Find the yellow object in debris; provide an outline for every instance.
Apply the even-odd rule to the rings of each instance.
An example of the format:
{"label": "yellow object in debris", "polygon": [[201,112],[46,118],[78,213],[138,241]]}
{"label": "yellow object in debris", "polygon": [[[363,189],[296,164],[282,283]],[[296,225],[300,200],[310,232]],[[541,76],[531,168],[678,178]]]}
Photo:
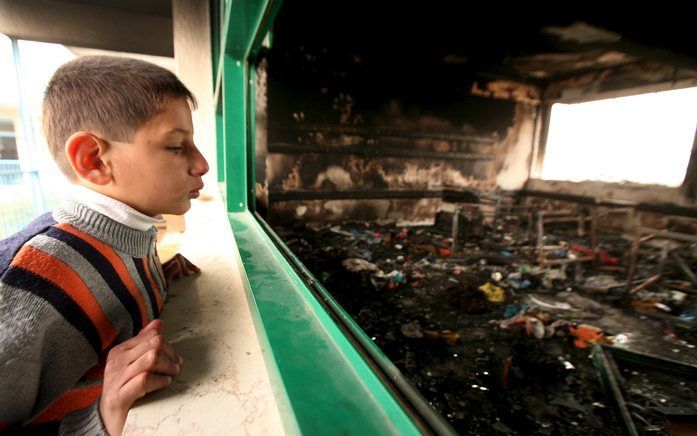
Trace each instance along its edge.
{"label": "yellow object in debris", "polygon": [[482,291],[486,296],[489,301],[495,303],[500,303],[505,302],[505,291],[501,288],[492,284],[488,282],[477,289]]}

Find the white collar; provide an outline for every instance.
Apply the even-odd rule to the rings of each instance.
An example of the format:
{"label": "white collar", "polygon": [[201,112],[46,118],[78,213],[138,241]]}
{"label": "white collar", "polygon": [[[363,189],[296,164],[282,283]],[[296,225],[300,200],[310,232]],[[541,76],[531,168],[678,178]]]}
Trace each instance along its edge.
{"label": "white collar", "polygon": [[120,201],[80,185],[73,185],[70,194],[74,199],[93,210],[131,228],[142,231],[146,231],[153,227],[156,223],[161,223],[165,221],[162,215],[151,217],[140,212]]}

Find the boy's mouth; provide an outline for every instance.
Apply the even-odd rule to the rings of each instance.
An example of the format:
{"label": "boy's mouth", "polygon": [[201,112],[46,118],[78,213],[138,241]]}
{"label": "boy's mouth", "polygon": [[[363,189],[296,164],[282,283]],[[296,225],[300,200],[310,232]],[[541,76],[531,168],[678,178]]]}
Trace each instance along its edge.
{"label": "boy's mouth", "polygon": [[200,189],[204,188],[201,186],[193,190],[189,191],[189,198],[195,198],[199,197],[200,193]]}

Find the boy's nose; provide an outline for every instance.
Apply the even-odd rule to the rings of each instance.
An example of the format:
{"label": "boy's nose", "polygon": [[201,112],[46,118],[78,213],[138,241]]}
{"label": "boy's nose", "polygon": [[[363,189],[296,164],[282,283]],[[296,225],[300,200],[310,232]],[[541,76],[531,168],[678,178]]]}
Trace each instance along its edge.
{"label": "boy's nose", "polygon": [[191,174],[195,176],[201,176],[205,174],[209,171],[209,166],[207,161],[203,155],[202,155],[197,148],[194,156],[194,160],[191,169]]}

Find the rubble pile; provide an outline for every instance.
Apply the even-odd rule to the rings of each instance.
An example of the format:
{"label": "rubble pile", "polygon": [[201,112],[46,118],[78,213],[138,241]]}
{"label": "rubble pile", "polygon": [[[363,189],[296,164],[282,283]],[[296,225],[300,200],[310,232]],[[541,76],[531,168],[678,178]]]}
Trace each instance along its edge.
{"label": "rubble pile", "polygon": [[[697,263],[696,244],[683,243],[668,249],[647,244],[638,249],[631,239],[615,233],[598,233],[594,242],[573,223],[567,225],[554,214],[544,234],[533,232],[529,223],[501,218],[493,224],[465,216],[458,217],[460,227],[453,231],[453,216],[442,213],[432,227],[403,227],[357,222],[323,226],[299,224],[276,232],[370,337],[460,434],[496,434],[585,435],[599,430],[608,435],[625,433],[611,407],[590,356],[596,344],[609,344],[697,363],[696,338],[692,329],[697,303],[697,282],[693,283],[688,274]],[[644,427],[663,431],[662,423],[648,419]]]}

